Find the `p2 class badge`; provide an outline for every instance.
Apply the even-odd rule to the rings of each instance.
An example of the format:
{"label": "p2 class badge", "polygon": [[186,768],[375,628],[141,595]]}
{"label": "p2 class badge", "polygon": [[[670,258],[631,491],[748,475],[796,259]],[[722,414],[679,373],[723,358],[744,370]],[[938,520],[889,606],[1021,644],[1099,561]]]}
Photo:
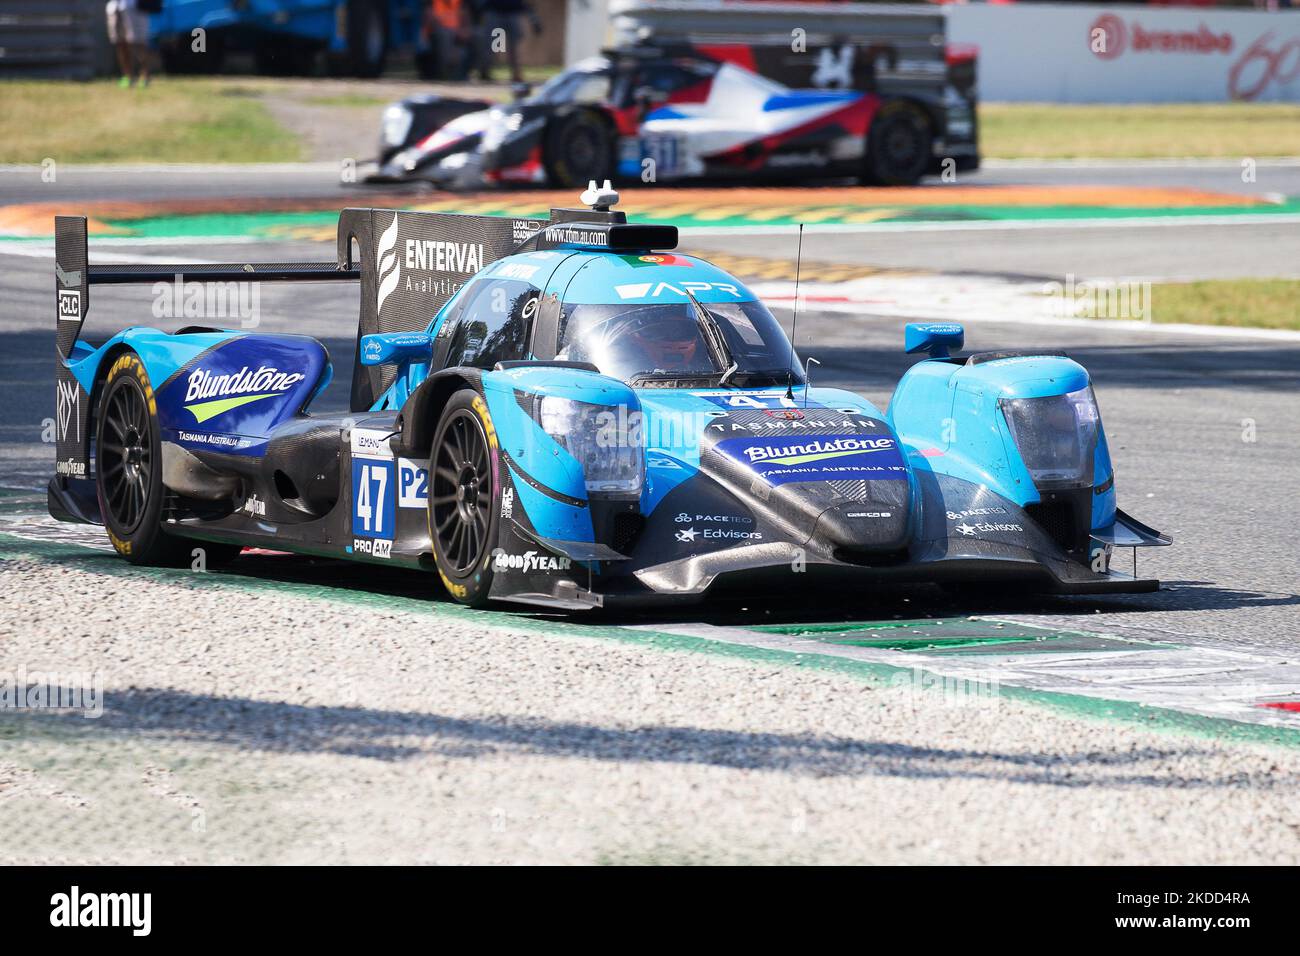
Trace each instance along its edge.
{"label": "p2 class badge", "polygon": [[398,462],[397,480],[398,484],[398,506],[402,508],[427,508],[429,487],[428,472],[424,466],[412,459],[400,458]]}

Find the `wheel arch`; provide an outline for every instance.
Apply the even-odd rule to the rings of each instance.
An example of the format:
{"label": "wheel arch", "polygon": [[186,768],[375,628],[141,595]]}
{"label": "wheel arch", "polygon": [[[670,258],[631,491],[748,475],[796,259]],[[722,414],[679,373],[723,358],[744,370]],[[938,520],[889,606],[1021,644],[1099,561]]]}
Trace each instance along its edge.
{"label": "wheel arch", "polygon": [[403,457],[426,458],[430,452],[435,431],[443,410],[452,396],[460,390],[470,389],[482,396],[481,370],[467,367],[456,367],[439,371],[420,384],[401,409],[398,420],[400,431],[397,450]]}
{"label": "wheel arch", "polygon": [[89,397],[90,413],[87,418],[87,426],[83,451],[89,463],[94,461],[90,453],[92,439],[97,438],[102,398],[105,384],[110,371],[120,356],[129,353],[135,355],[141,360],[138,352],[126,340],[119,340],[107,348],[101,357],[95,370]]}

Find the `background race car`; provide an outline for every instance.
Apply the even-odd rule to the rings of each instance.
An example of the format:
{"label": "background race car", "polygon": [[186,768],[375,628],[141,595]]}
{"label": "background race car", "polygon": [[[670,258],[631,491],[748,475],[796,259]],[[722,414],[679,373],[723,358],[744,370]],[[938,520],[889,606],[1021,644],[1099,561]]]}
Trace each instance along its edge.
{"label": "background race car", "polygon": [[932,73],[882,89],[877,64],[896,62],[898,52],[886,44],[857,45],[847,42],[795,55],[786,48],[759,44],[648,43],[605,52],[553,77],[535,93],[501,106],[434,96],[415,97],[390,106],[382,124],[380,168],[369,181],[424,179],[452,189],[504,183],[572,186],[606,178],[659,182],[700,178],[753,182],[761,179],[854,178],[869,184],[910,185],[951,158],[954,170],[978,166],[973,52],[950,51],[937,78]]}

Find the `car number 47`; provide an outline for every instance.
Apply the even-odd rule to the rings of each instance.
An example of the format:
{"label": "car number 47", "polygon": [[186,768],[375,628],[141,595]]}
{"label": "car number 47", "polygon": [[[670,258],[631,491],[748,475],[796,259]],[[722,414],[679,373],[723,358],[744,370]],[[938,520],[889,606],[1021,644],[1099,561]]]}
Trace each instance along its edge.
{"label": "car number 47", "polygon": [[353,535],[390,539],[394,536],[393,479],[393,462],[353,461]]}

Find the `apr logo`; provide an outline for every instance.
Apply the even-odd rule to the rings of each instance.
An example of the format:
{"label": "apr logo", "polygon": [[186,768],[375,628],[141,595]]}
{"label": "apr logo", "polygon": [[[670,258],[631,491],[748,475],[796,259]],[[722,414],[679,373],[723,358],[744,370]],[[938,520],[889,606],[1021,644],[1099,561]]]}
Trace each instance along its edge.
{"label": "apr logo", "polygon": [[796,440],[779,440],[774,438],[735,438],[719,442],[716,449],[724,455],[743,464],[772,485],[796,482],[854,480],[907,480],[906,468],[896,441],[892,438],[857,435],[818,435]]}
{"label": "apr logo", "polygon": [[683,281],[680,286],[665,282],[653,283],[635,283],[616,286],[615,290],[621,299],[640,299],[661,297],[666,293],[684,300],[688,293],[693,294],[714,290],[725,292],[740,300],[743,296],[738,287],[733,284],[696,281]]}

